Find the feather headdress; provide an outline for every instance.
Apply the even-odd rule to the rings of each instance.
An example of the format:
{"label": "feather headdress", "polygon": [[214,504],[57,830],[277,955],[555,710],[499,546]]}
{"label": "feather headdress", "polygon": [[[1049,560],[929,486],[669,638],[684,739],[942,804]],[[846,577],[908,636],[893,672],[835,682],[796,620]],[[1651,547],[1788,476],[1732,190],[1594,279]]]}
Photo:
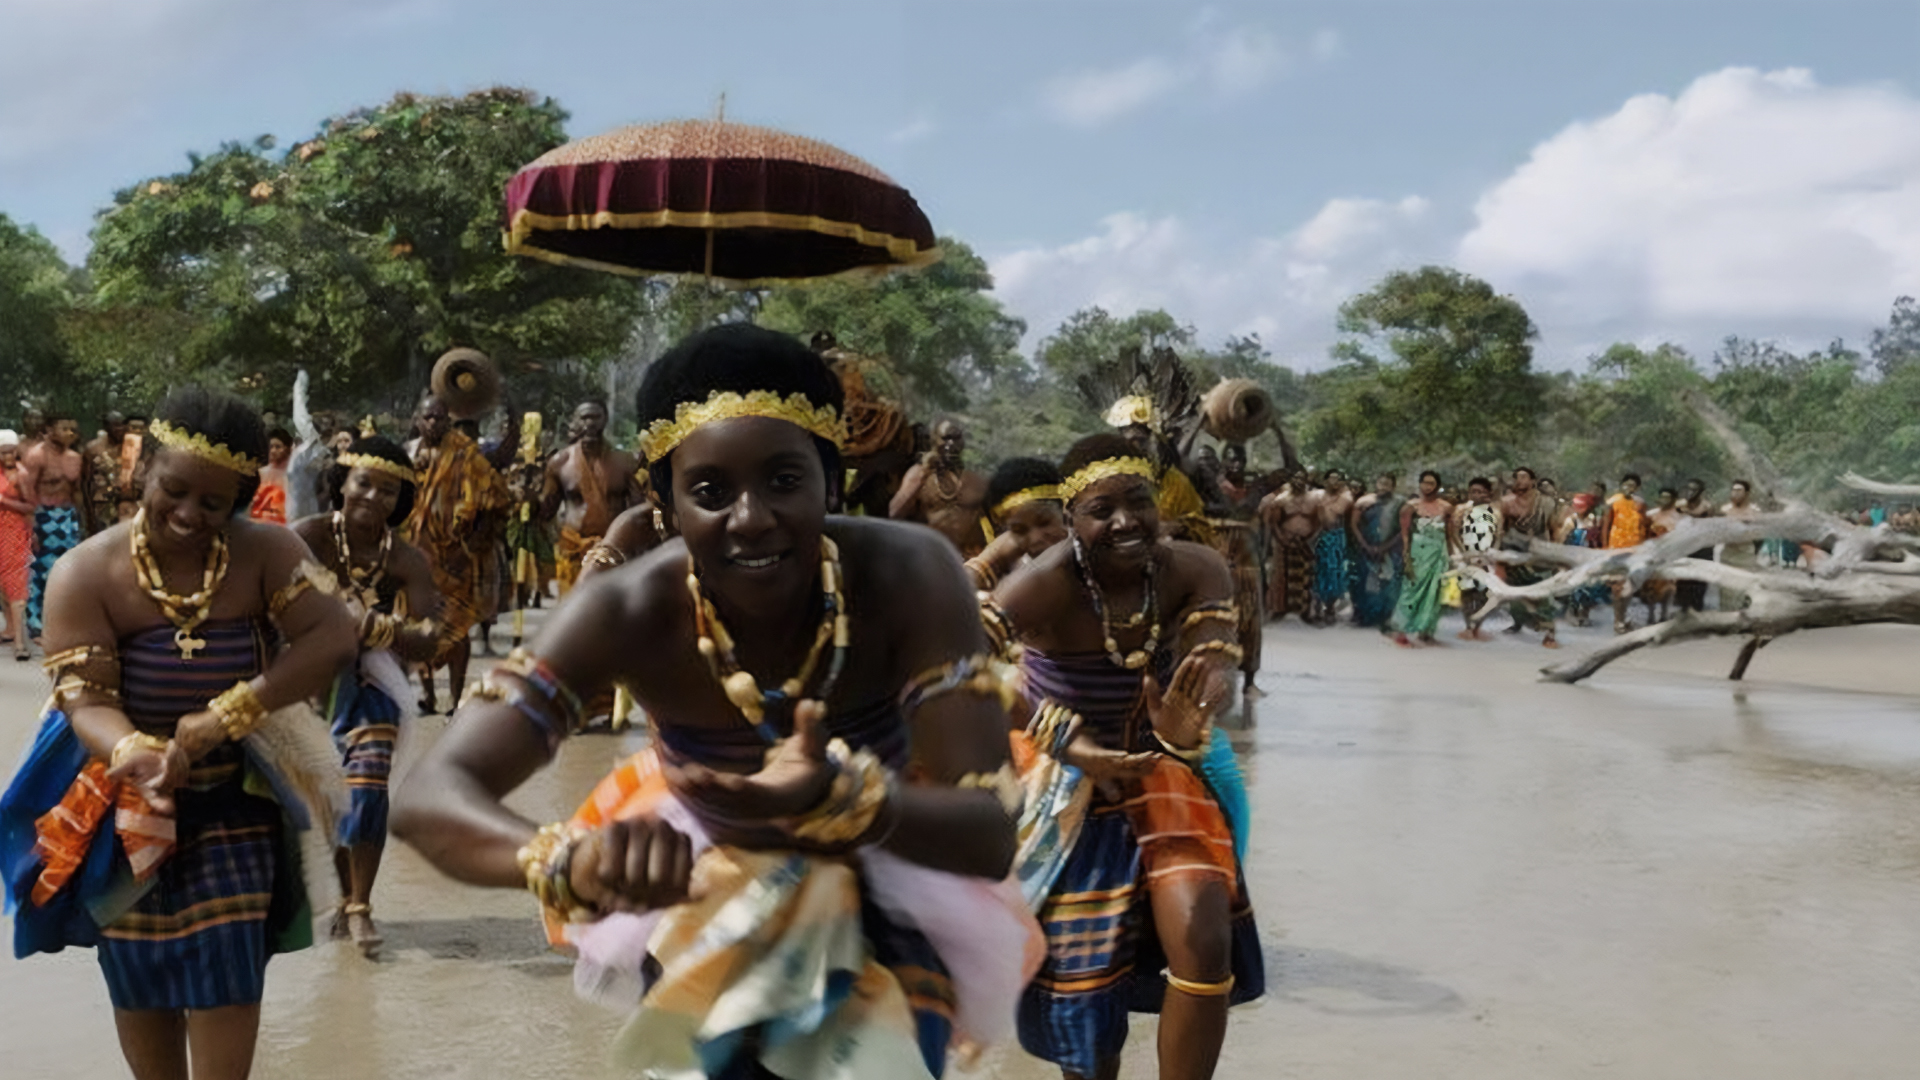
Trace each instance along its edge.
{"label": "feather headdress", "polygon": [[1171,348],[1159,345],[1149,351],[1133,345],[1092,372],[1077,378],[1077,387],[1089,406],[1105,417],[1109,426],[1122,427],[1137,423],[1146,425],[1157,437],[1178,447],[1199,424],[1202,396],[1195,383],[1192,372]]}

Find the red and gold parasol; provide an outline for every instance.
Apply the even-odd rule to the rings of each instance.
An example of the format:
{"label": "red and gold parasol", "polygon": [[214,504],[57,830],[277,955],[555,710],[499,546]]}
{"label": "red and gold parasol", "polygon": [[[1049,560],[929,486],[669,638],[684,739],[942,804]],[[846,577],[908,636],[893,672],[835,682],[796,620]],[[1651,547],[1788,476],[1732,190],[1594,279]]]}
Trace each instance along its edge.
{"label": "red and gold parasol", "polygon": [[549,261],[624,274],[690,274],[743,287],[928,265],[940,258],[932,227],[910,194],[871,164],[825,143],[761,127],[708,119],[633,126],[562,145],[519,170],[507,183],[507,251]]}

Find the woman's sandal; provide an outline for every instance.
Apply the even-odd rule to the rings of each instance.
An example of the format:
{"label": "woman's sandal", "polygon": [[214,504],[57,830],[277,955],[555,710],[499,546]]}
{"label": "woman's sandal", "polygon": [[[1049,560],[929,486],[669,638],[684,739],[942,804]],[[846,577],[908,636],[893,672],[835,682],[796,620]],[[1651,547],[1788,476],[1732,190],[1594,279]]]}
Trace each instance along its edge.
{"label": "woman's sandal", "polygon": [[365,957],[371,958],[376,955],[383,942],[371,918],[371,905],[364,903],[346,903],[342,905],[342,915],[346,918],[349,936]]}

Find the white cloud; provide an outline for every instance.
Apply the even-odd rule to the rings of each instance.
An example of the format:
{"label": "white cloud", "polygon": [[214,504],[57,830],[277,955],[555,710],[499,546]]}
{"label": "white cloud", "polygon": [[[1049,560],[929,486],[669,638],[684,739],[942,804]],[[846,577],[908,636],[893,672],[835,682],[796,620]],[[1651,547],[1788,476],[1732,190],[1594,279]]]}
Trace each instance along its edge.
{"label": "white cloud", "polygon": [[1552,333],[1603,340],[1609,331],[1639,338],[1672,337],[1705,349],[1722,335],[1779,336],[1813,346],[1840,334],[1856,340],[1885,317],[1895,295],[1920,293],[1920,100],[1889,87],[1823,87],[1806,71],[1732,68],[1701,77],[1675,97],[1643,94],[1600,120],[1574,124],[1537,146],[1526,163],[1479,198],[1476,224],[1458,244],[1458,263],[1516,293]]}
{"label": "white cloud", "polygon": [[1117,69],[1087,71],[1057,78],[1049,83],[1043,91],[1043,99],[1055,119],[1074,126],[1096,126],[1133,111],[1176,88],[1187,77],[1167,62],[1156,57],[1149,57]]}
{"label": "white cloud", "polygon": [[1217,90],[1226,95],[1241,95],[1257,89],[1282,72],[1288,64],[1289,58],[1279,39],[1266,31],[1255,28],[1237,28],[1226,33],[1205,49],[1202,60],[1208,71],[1209,79]]}
{"label": "white cloud", "polygon": [[1221,223],[1115,214],[1094,235],[1056,247],[1014,251],[992,261],[1000,295],[1042,337],[1075,309],[1097,304],[1121,314],[1162,306],[1215,341],[1229,334],[1259,332],[1280,359],[1308,367],[1324,366],[1339,304],[1392,270],[1436,262],[1458,266],[1522,301],[1542,329],[1539,363],[1572,368],[1613,341],[1678,342],[1704,358],[1728,334],[1775,340],[1803,351],[1842,337],[1857,343],[1885,319],[1895,296],[1920,294],[1920,99],[1890,87],[1824,87],[1805,71],[1729,69],[1701,77],[1675,97],[1639,95],[1599,120],[1574,124],[1540,143],[1522,165],[1482,193],[1475,206],[1434,206],[1426,199],[1333,198],[1293,228],[1250,240]]}
{"label": "white cloud", "polygon": [[1323,30],[1301,49],[1292,48],[1278,36],[1256,25],[1219,29],[1213,12],[1207,11],[1190,28],[1180,50],[1170,55],[1150,55],[1120,66],[1082,71],[1052,79],[1041,90],[1042,103],[1056,120],[1077,127],[1095,127],[1112,121],[1193,85],[1210,87],[1219,97],[1232,98],[1252,93],[1297,66],[1297,52],[1321,62],[1331,61],[1338,50],[1338,36]]}
{"label": "white cloud", "polygon": [[1107,217],[1095,235],[1053,248],[1034,247],[991,259],[997,294],[1011,311],[1029,320],[1031,343],[1049,333],[1076,309],[1098,305],[1120,316],[1157,306],[1196,326],[1206,341],[1216,342],[1229,335],[1257,333],[1280,360],[1302,367],[1323,367],[1327,347],[1334,341],[1333,314],[1340,303],[1391,268],[1420,260],[1441,246],[1433,238],[1428,201],[1412,196],[1401,200],[1333,199],[1303,224],[1278,236],[1226,242],[1173,217],[1151,219],[1127,212]]}

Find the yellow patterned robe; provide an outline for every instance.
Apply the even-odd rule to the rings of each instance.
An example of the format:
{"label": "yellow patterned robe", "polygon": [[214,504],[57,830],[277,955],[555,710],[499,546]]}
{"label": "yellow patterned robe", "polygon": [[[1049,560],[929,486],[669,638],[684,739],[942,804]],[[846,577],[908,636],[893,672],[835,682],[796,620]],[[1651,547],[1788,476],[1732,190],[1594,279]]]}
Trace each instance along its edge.
{"label": "yellow patterned robe", "polygon": [[414,506],[405,527],[405,536],[428,556],[435,585],[442,597],[441,648],[435,662],[445,662],[456,649],[466,649],[468,633],[480,614],[480,586],[485,568],[496,557],[488,542],[495,530],[477,528],[485,515],[502,513],[512,500],[506,484],[472,439],[457,430],[444,436],[430,464],[422,466],[416,457],[419,480]]}

